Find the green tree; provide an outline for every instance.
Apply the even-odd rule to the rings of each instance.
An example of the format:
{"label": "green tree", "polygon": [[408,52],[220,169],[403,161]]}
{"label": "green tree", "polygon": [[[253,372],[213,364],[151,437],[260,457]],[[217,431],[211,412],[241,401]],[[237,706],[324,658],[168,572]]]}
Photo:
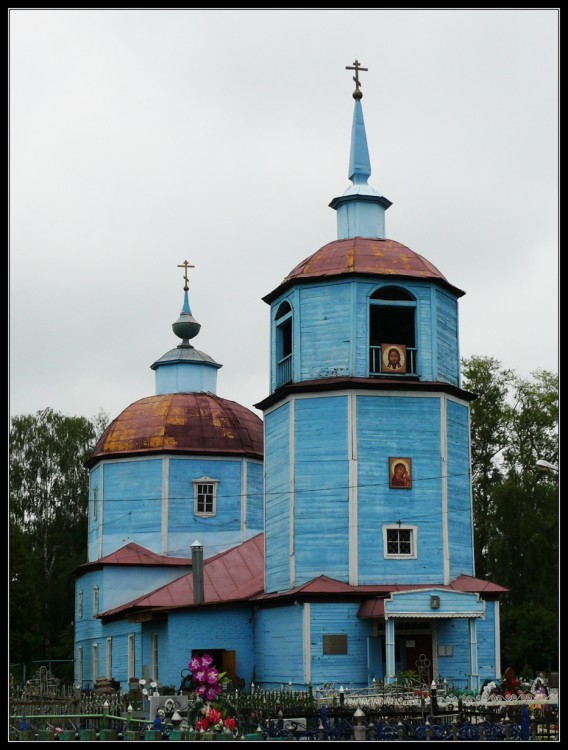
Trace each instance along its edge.
{"label": "green tree", "polygon": [[32,660],[42,659],[73,658],[72,622],[74,617],[74,583],[72,573],[78,565],[86,561],[87,534],[88,474],[83,465],[92,452],[106,419],[102,412],[92,421],[82,417],[67,417],[48,408],[33,415],[15,416],[11,422],[9,463],[10,479],[10,662],[29,665]]}
{"label": "green tree", "polygon": [[472,478],[476,567],[476,574],[509,588],[509,592],[502,600],[501,632],[503,661],[519,670],[556,669],[558,661],[558,607],[559,513],[558,474],[540,474],[535,463],[540,457],[557,464],[558,448],[558,377],[551,372],[538,370],[528,380],[520,378],[491,358],[474,357],[463,362],[464,387],[480,395],[472,410]]}

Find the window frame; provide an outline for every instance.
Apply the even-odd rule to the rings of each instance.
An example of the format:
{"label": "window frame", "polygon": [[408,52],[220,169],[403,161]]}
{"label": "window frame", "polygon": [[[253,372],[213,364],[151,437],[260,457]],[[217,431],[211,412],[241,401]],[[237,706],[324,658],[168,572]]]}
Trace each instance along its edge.
{"label": "window frame", "polygon": [[[395,523],[397,524],[386,524],[382,526],[383,538],[383,550],[385,559],[397,559],[401,560],[412,559],[417,559],[417,546],[418,526],[414,525],[402,524]],[[388,535],[388,531],[410,531],[410,538],[411,550],[409,554],[403,553],[392,553],[388,551],[388,546],[389,542]],[[400,546],[400,537],[397,542]]]}
{"label": "window frame", "polygon": [[[204,476],[193,480],[194,501],[193,514],[199,517],[212,517],[217,515],[217,493],[219,482],[219,480]],[[212,511],[203,510],[199,510],[199,494],[204,495],[205,493],[199,491],[199,485],[212,485]]]}

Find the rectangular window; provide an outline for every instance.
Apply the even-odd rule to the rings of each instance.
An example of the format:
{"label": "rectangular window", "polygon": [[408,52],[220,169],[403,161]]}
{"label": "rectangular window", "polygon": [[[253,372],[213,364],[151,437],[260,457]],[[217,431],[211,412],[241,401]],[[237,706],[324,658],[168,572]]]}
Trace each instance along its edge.
{"label": "rectangular window", "polygon": [[218,480],[211,479],[207,477],[203,477],[193,482],[194,490],[194,514],[201,516],[212,516],[216,514],[216,499]]}
{"label": "rectangular window", "polygon": [[438,645],[438,655],[441,656],[453,656],[453,645]]}
{"label": "rectangular window", "polygon": [[347,635],[340,634],[336,635],[323,635],[323,654],[348,654],[348,646]]}
{"label": "rectangular window", "polygon": [[78,593],[78,619],[81,619],[83,616],[83,592],[81,589]]}
{"label": "rectangular window", "polygon": [[135,678],[135,635],[131,633],[128,637],[128,679],[130,680]]}
{"label": "rectangular window", "polygon": [[92,506],[93,516],[93,520],[96,520],[97,516],[97,506],[98,492],[98,488],[96,485],[93,489],[93,502]]}
{"label": "rectangular window", "polygon": [[96,644],[92,644],[92,673],[93,685],[95,684],[99,674],[99,661],[98,644],[94,643]]}
{"label": "rectangular window", "polygon": [[384,553],[385,558],[399,558],[397,559],[409,558],[416,559],[417,555],[417,527],[401,525],[397,524],[396,526],[383,526],[383,531]]}
{"label": "rectangular window", "polygon": [[106,640],[106,678],[111,680],[112,676],[112,638],[108,637]]}
{"label": "rectangular window", "polygon": [[97,586],[93,588],[93,615],[94,617],[98,616],[99,612],[99,590],[98,586]]}
{"label": "rectangular window", "polygon": [[153,632],[152,637],[152,649],[151,656],[152,654],[151,667],[152,681],[158,682],[158,634]]}
{"label": "rectangular window", "polygon": [[79,689],[81,689],[83,685],[83,664],[84,666],[83,657],[83,647],[79,645],[78,649],[77,660],[77,684]]}

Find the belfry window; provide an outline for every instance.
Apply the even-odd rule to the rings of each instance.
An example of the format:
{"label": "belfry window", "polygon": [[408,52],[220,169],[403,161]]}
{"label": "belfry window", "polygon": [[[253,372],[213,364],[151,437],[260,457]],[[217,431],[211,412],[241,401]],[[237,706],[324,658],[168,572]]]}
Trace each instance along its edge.
{"label": "belfry window", "polygon": [[[416,332],[415,327],[416,299],[405,289],[395,286],[386,286],[379,289],[372,294],[369,300],[369,372],[370,376],[385,375],[394,376],[417,375],[417,365]],[[393,358],[396,359],[396,368],[392,367]],[[398,352],[398,358],[394,356],[393,349]],[[389,363],[389,353],[392,357]]]}
{"label": "belfry window", "polygon": [[292,381],[292,309],[289,303],[285,301],[279,306],[275,316],[275,344],[276,366],[276,388]]}

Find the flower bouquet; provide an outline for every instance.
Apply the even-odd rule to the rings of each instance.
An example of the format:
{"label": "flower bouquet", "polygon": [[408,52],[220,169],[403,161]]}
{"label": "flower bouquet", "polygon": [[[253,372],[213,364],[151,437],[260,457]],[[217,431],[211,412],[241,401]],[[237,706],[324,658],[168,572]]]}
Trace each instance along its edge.
{"label": "flower bouquet", "polygon": [[232,707],[222,698],[222,683],[225,679],[225,673],[219,673],[213,663],[212,657],[208,654],[197,657],[193,657],[187,666],[191,673],[192,687],[195,699],[189,713],[189,719],[194,723],[196,732],[200,734],[203,739],[216,739],[217,737],[207,737],[208,733],[222,735],[222,739],[235,739],[237,728],[237,724]]}

